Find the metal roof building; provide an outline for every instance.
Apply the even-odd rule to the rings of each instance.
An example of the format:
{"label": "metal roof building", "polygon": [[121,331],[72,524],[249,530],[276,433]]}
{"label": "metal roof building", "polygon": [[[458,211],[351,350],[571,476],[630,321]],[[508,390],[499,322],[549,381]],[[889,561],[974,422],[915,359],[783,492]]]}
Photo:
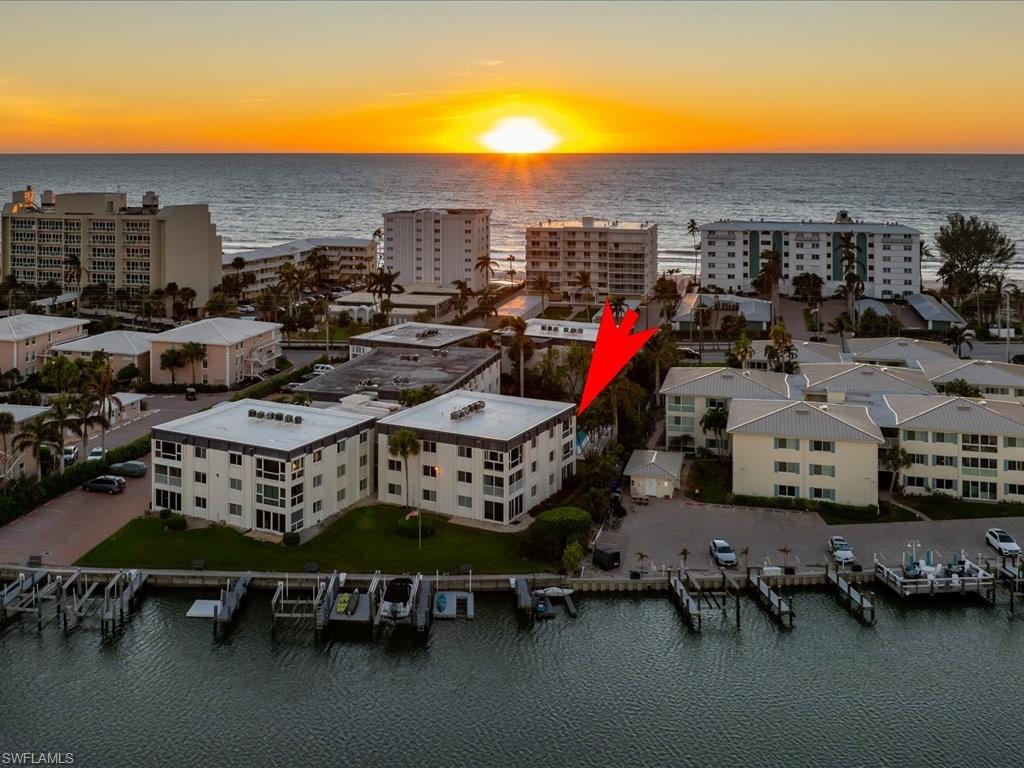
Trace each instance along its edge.
{"label": "metal roof building", "polygon": [[[797,362],[801,367],[808,363],[838,363],[842,361],[842,354],[840,346],[821,342],[794,340],[793,344],[797,352]],[[766,349],[770,344],[770,340],[752,340],[751,345],[755,354],[751,362],[758,364],[767,362]]]}
{"label": "metal roof building", "polygon": [[786,374],[754,370],[741,370],[724,367],[692,367],[673,367],[668,371],[660,391],[661,395],[685,395],[730,398],[760,398],[785,399],[791,396]]}
{"label": "metal roof building", "polygon": [[878,338],[848,338],[846,343],[851,359],[855,362],[863,362],[912,366],[922,361],[957,359],[956,355],[950,347],[940,342],[901,337]]}
{"label": "metal roof building", "polygon": [[[918,364],[925,375],[934,385],[941,385],[959,379],[977,387],[991,389],[1024,390],[1024,366],[994,361],[971,359],[973,360],[924,361]],[[1016,391],[1004,393],[1016,395]],[[985,394],[999,394],[995,392],[985,392]]]}
{"label": "metal roof building", "polygon": [[730,435],[747,434],[831,440],[842,440],[882,444],[884,440],[880,429],[871,419],[865,407],[861,406],[810,403],[795,401],[737,400],[733,401],[730,407],[727,431]]}
{"label": "metal roof building", "polygon": [[904,429],[914,429],[974,433],[1005,434],[1024,434],[1024,406],[1006,401],[991,401],[959,397],[886,395],[884,399],[894,416],[895,425]]}
{"label": "metal roof building", "polygon": [[967,322],[947,302],[929,294],[910,294],[904,297],[907,302],[918,315],[926,322],[928,329],[933,330],[940,330],[952,327],[967,327]]}

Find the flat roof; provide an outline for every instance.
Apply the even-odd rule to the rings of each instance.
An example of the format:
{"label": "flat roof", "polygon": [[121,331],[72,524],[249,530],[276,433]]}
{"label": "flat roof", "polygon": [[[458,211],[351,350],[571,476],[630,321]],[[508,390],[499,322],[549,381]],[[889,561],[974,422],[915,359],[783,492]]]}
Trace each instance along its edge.
{"label": "flat roof", "polygon": [[824,233],[841,232],[868,233],[882,231],[887,233],[921,235],[920,230],[895,222],[867,222],[861,221],[837,223],[832,222],[759,220],[739,220],[724,219],[699,226],[702,232],[742,230],[780,230],[794,232],[803,232]]}
{"label": "flat roof", "polygon": [[67,292],[51,297],[34,300],[31,304],[43,307],[71,303],[79,299],[80,293],[76,291]]}
{"label": "flat roof", "polygon": [[463,326],[414,322],[410,322],[373,330],[350,337],[349,342],[359,344],[387,346],[418,347],[433,349],[444,347],[462,342],[490,332],[488,328],[479,328]]}
{"label": "flat roof", "polygon": [[541,309],[542,301],[542,297],[523,293],[519,293],[498,307],[497,312],[498,316],[505,317],[521,317],[525,319],[531,317]]}
{"label": "flat roof", "polygon": [[538,338],[561,339],[593,344],[596,340],[601,323],[564,320],[552,320],[540,318],[533,318],[526,321],[526,335],[532,338]]}
{"label": "flat roof", "polygon": [[461,387],[467,381],[492,364],[498,364],[501,352],[493,349],[455,348],[423,352],[385,348],[377,348],[336,366],[330,371],[297,386],[296,391],[305,392],[315,399],[336,401],[345,396],[361,392],[374,392],[381,400],[397,400],[405,389],[433,385],[442,393]]}
{"label": "flat roof", "polygon": [[151,341],[164,342],[195,342],[203,344],[214,344],[237,343],[269,331],[279,329],[283,326],[279,323],[275,323],[235,318],[214,317],[205,319],[149,336]]}
{"label": "flat roof", "polygon": [[247,261],[254,261],[298,254],[319,247],[367,247],[373,243],[373,239],[347,237],[343,236],[325,236],[323,237],[312,237],[289,242],[231,253],[223,253],[222,258],[222,264],[228,267],[235,258],[240,257]]}
{"label": "flat roof", "polygon": [[492,209],[468,208],[421,208],[417,209],[407,209],[388,211],[383,214],[384,216],[399,215],[410,215],[428,213],[432,213],[442,215],[467,215],[490,214]]}
{"label": "flat roof", "polygon": [[[379,424],[393,427],[440,432],[462,436],[498,440],[510,440],[554,417],[573,413],[576,404],[569,403],[458,390],[380,420]],[[453,413],[478,401],[484,403],[484,408],[461,418],[452,418]]]}
{"label": "flat roof", "polygon": [[150,351],[150,338],[153,334],[131,331],[110,331],[73,340],[54,346],[53,350],[60,352],[74,352],[91,353],[95,351],[101,351],[113,355],[136,355]]}
{"label": "flat roof", "polygon": [[[450,295],[440,294],[442,295],[403,292],[405,293],[394,293],[389,299],[394,306],[399,307],[411,307],[435,308],[452,299]],[[333,299],[333,305],[341,307],[372,305],[376,304],[376,297],[368,291],[357,291]]]}
{"label": "flat roof", "polygon": [[656,227],[656,222],[643,222],[600,219],[585,220],[581,219],[557,220],[549,219],[528,227],[532,229],[604,229],[612,231],[620,230],[640,231]]}
{"label": "flat roof", "polygon": [[48,315],[38,315],[25,313],[0,318],[0,341],[18,341],[36,336],[41,334],[61,331],[74,327],[83,327],[91,321],[75,318],[70,318]]}
{"label": "flat roof", "polygon": [[[283,404],[253,399],[244,399],[239,401],[218,403],[211,408],[155,427],[155,431],[222,441],[281,451],[292,451],[351,428],[372,424],[374,420],[372,416],[342,411]],[[250,409],[267,414],[291,415],[293,421],[248,416]],[[297,417],[302,419],[298,424],[293,420]]]}
{"label": "flat roof", "polygon": [[772,307],[770,301],[733,294],[718,294],[698,293],[684,296],[679,309],[673,319],[675,321],[690,321],[692,317],[694,308],[698,302],[705,307],[722,307],[722,305],[737,305],[735,310],[721,310],[742,313],[747,321],[758,322],[767,322],[771,320]]}
{"label": "flat roof", "polygon": [[0,405],[0,412],[10,413],[14,418],[15,423],[20,423],[51,411],[49,406],[37,406],[21,405],[4,403]]}

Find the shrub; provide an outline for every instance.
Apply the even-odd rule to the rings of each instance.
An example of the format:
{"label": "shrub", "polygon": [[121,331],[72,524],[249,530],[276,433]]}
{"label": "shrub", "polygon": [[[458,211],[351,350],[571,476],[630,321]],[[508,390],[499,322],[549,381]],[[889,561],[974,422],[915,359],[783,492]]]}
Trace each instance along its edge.
{"label": "shrub", "polygon": [[282,542],[285,547],[292,547],[297,546],[300,542],[300,537],[298,532],[287,532],[283,534]]}
{"label": "shrub", "polygon": [[164,508],[159,510],[158,515],[159,515],[159,519],[165,521],[169,519],[173,512],[169,509]]}
{"label": "shrub", "polygon": [[589,512],[575,507],[560,507],[542,512],[527,530],[522,543],[528,556],[535,559],[550,561],[555,561],[560,558],[567,544],[572,541],[584,542],[589,538],[592,528],[592,522]]}
{"label": "shrub", "polygon": [[583,549],[579,541],[573,540],[566,545],[562,555],[562,564],[565,574],[570,576],[577,573],[580,569],[583,558]]}
{"label": "shrub", "polygon": [[177,514],[173,514],[166,519],[165,526],[167,530],[178,532],[186,530],[187,525],[187,518],[183,515]]}
{"label": "shrub", "polygon": [[260,399],[276,392],[285,385],[299,379],[303,376],[312,372],[313,364],[297,368],[293,368],[239,391],[230,398],[231,402],[246,399]]}
{"label": "shrub", "polygon": [[[410,518],[402,518],[398,524],[398,531],[400,535],[417,540],[420,534],[419,521],[415,516]],[[422,537],[427,538],[434,535],[436,531],[434,522],[425,516],[422,520]]]}
{"label": "shrub", "polygon": [[847,505],[801,498],[769,497],[738,495],[732,495],[731,503],[741,506],[768,507],[772,508],[827,512],[851,520],[860,520],[869,521],[875,519],[879,513],[878,507],[874,505],[859,506]]}

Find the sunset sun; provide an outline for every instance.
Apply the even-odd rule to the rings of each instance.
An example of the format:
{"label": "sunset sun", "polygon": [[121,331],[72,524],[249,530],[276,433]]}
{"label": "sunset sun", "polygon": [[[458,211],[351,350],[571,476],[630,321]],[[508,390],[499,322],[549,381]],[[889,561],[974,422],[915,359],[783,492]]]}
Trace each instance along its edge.
{"label": "sunset sun", "polygon": [[487,132],[480,136],[481,143],[494,152],[510,154],[524,154],[545,152],[551,149],[561,141],[561,137],[535,118],[518,116],[501,119]]}

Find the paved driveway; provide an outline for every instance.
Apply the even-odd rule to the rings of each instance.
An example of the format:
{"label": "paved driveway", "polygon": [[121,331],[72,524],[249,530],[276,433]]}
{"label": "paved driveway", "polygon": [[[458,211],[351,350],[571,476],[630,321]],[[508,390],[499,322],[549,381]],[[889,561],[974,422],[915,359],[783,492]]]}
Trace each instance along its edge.
{"label": "paved driveway", "polygon": [[672,500],[658,500],[630,512],[615,536],[622,556],[622,567],[612,574],[621,575],[638,566],[637,552],[645,552],[649,558],[644,567],[680,567],[680,550],[689,549],[687,566],[696,570],[715,569],[707,549],[712,538],[724,538],[738,551],[748,547],[747,563],[759,565],[767,561],[780,566],[785,559],[778,549],[789,548],[788,563],[794,565],[824,565],[828,536],[837,534],[845,536],[852,545],[859,561],[869,568],[876,553],[882,561],[898,564],[909,542],[919,541],[919,557],[924,548],[934,549],[944,558],[964,548],[969,556],[994,553],[984,545],[984,532],[990,527],[1002,527],[1020,540],[1024,540],[1024,518],[996,518],[984,520],[923,521],[830,526],[813,513],[703,504],[678,496]]}
{"label": "paved driveway", "polygon": [[[150,479],[147,472],[146,478],[128,478],[125,492],[117,495],[89,493],[78,489],[68,492],[0,529],[0,562],[25,564],[31,555],[42,555],[44,564],[57,565],[70,565],[133,518],[142,514],[148,506],[150,490]],[[143,460],[149,463],[148,454]]]}

